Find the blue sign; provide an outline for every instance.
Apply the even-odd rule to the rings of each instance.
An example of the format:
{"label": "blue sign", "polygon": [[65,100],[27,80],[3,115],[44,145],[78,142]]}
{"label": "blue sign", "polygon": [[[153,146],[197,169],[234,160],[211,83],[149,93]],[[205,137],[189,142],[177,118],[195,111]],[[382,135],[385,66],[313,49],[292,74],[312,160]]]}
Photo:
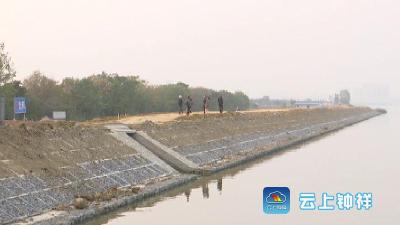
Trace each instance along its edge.
{"label": "blue sign", "polygon": [[17,114],[23,114],[27,113],[26,104],[26,99],[23,97],[15,97],[14,100],[14,113]]}
{"label": "blue sign", "polygon": [[290,210],[290,191],[288,187],[265,187],[263,191],[263,209],[264,213],[269,214],[287,214]]}

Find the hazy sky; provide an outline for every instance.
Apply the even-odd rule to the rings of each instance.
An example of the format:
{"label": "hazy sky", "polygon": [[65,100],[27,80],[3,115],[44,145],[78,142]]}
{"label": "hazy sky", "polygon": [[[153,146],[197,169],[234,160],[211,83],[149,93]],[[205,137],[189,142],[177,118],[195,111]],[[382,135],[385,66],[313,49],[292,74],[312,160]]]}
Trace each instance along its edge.
{"label": "hazy sky", "polygon": [[12,57],[20,79],[24,78],[37,69],[58,80],[66,76],[80,77],[104,71],[118,73],[122,75],[138,75],[143,79],[156,84],[181,81],[194,86],[204,86],[217,89],[242,90],[252,97],[267,95],[274,97],[324,97],[343,88],[350,88],[355,98],[361,98],[362,94],[373,97],[377,96],[394,98],[400,95],[400,1],[396,0],[258,0],[197,0],[142,1],[96,0],[91,1],[75,0],[38,0],[32,1],[0,0],[0,42],[5,42],[7,50]]}

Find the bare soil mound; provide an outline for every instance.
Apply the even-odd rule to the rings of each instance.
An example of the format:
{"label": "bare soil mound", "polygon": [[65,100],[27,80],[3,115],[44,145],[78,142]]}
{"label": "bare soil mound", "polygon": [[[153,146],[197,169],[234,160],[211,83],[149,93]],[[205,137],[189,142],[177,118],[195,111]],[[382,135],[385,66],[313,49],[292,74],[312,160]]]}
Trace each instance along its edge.
{"label": "bare soil mound", "polygon": [[65,167],[74,165],[81,162],[112,158],[135,153],[134,149],[128,148],[108,134],[107,130],[100,126],[87,126],[71,122],[53,122],[49,121],[43,122],[28,122],[8,121],[5,126],[0,128],[0,178],[35,172],[44,173],[56,173],[60,167]]}

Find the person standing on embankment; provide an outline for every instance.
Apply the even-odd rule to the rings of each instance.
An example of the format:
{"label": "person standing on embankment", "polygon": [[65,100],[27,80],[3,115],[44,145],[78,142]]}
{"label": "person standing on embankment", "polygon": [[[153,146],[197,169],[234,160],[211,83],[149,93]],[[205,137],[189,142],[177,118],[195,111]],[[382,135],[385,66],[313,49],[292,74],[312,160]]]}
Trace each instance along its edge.
{"label": "person standing on embankment", "polygon": [[178,99],[179,113],[179,114],[183,114],[183,102],[182,95],[179,95]]}
{"label": "person standing on embankment", "polygon": [[224,97],[220,96],[218,98],[218,104],[220,113],[223,113],[223,98]]}
{"label": "person standing on embankment", "polygon": [[193,102],[191,97],[189,95],[186,101],[187,113],[188,117],[190,114],[191,112],[192,114],[192,106]]}
{"label": "person standing on embankment", "polygon": [[204,116],[204,118],[207,110],[208,110],[208,106],[209,98],[206,94],[203,99],[203,108]]}
{"label": "person standing on embankment", "polygon": [[210,101],[210,97],[206,95],[204,95],[203,102],[203,106],[204,118],[206,118],[206,114],[208,110],[208,104]]}

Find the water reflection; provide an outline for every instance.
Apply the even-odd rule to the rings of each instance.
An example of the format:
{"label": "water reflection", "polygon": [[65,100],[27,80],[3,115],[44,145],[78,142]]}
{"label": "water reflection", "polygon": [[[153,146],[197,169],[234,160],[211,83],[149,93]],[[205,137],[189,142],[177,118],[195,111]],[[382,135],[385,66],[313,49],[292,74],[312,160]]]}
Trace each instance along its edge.
{"label": "water reflection", "polygon": [[204,199],[208,199],[209,197],[209,192],[208,183],[204,183],[202,186],[202,191],[203,197]]}
{"label": "water reflection", "polygon": [[222,192],[222,178],[219,178],[217,182],[217,188],[221,194]]}
{"label": "water reflection", "polygon": [[[292,151],[303,145],[301,144],[296,147],[291,147],[286,150],[272,153],[255,161],[219,172],[208,176],[204,176],[190,183],[166,192],[164,194],[150,198],[140,202],[122,208],[108,214],[102,215],[97,217],[93,220],[88,221],[84,224],[87,225],[120,224],[119,222],[113,223],[110,221],[114,221],[118,218],[123,217],[126,212],[138,212],[146,211],[146,209],[150,209],[158,203],[171,199],[179,198],[179,196],[184,196],[186,202],[190,204],[191,198],[198,200],[199,196],[203,199],[210,199],[210,185],[214,186],[216,182],[216,189],[221,197],[222,196],[223,182],[224,178],[229,180],[246,170],[253,167],[258,164],[262,164],[266,160],[278,157],[288,151]],[[201,193],[197,193],[199,189],[201,189]],[[170,224],[168,222],[160,224]],[[193,193],[196,193],[195,197]]]}
{"label": "water reflection", "polygon": [[[212,180],[207,180],[201,184],[203,199],[208,199],[210,196],[209,183],[211,182],[215,182]],[[185,198],[186,196],[186,201],[188,202],[190,201],[190,197],[192,190],[193,189],[197,187],[191,187],[187,189],[184,192]],[[217,181],[217,190],[218,190],[221,195],[222,193],[222,185],[223,179],[221,178],[219,178],[215,181]]]}
{"label": "water reflection", "polygon": [[186,197],[188,203],[190,199],[191,189],[186,190],[184,193]]}

